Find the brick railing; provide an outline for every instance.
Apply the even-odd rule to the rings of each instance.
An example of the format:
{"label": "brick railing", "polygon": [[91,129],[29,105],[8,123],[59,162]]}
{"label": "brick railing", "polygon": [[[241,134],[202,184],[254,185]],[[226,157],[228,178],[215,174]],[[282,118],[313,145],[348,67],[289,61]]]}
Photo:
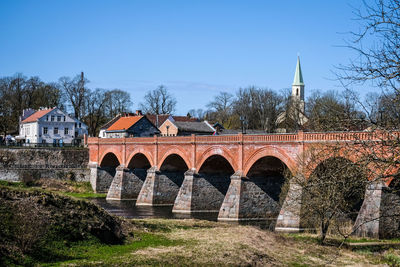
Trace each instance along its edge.
{"label": "brick railing", "polygon": [[360,141],[381,140],[396,139],[400,138],[400,132],[384,132],[380,131],[370,132],[333,132],[317,133],[303,132],[299,131],[298,133],[284,134],[247,135],[240,134],[236,135],[206,136],[186,136],[164,137],[145,137],[123,138],[105,138],[91,137],[87,138],[87,144],[131,144],[135,143],[148,144],[152,144],[156,143],[161,144],[186,144],[195,142],[199,144],[216,143],[234,143],[241,142],[248,143],[291,142],[314,142],[337,141]]}

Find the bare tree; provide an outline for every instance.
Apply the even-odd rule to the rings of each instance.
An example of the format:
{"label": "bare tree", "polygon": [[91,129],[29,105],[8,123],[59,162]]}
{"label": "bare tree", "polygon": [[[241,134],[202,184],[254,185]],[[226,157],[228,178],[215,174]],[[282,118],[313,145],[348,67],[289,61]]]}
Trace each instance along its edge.
{"label": "bare tree", "polygon": [[302,171],[309,177],[299,176],[288,176],[289,182],[297,185],[302,188],[301,211],[301,227],[315,229],[319,229],[320,237],[320,242],[324,243],[328,231],[334,231],[345,236],[349,236],[353,231],[353,226],[364,199],[366,186],[369,182],[367,178],[367,161],[361,161],[353,162],[348,159],[354,150],[347,153],[339,143],[332,144],[319,144],[312,147],[299,157],[300,164],[304,167]]}
{"label": "bare tree", "polygon": [[198,118],[199,120],[203,120],[206,116],[206,112],[202,109],[192,109],[188,111],[188,114],[192,117]]}
{"label": "bare tree", "polygon": [[225,128],[230,128],[232,124],[231,118],[232,112],[233,103],[234,99],[233,95],[227,92],[220,92],[219,95],[215,96],[214,100],[210,102],[207,106],[207,107],[211,109],[211,112],[209,112],[209,117],[213,118],[212,119],[217,121],[224,125]]}
{"label": "bare tree", "polygon": [[110,119],[116,116],[117,114],[125,112],[131,112],[132,103],[130,95],[128,92],[118,89],[114,89],[109,91],[108,92],[107,90],[105,100],[106,98],[105,110],[106,108],[106,116]]}
{"label": "bare tree", "polygon": [[328,91],[323,93],[316,91],[307,99],[307,113],[309,121],[308,128],[314,131],[339,131],[360,130],[364,130],[368,125],[365,114],[356,108],[354,99],[345,92],[344,94],[340,94],[335,91]]}
{"label": "bare tree", "polygon": [[348,65],[339,65],[338,77],[346,87],[353,84],[363,84],[369,81],[381,88],[393,90],[397,95],[399,92],[399,85],[400,77],[399,73],[400,63],[400,52],[399,48],[400,40],[400,0],[376,0],[371,3],[364,2],[363,8],[355,11],[357,18],[360,23],[359,32],[352,32],[350,40],[347,43],[347,47],[357,52],[358,56],[355,60],[351,60]]}
{"label": "bare tree", "polygon": [[8,133],[16,134],[18,127],[19,117],[24,109],[29,108],[37,109],[41,107],[50,107],[57,106],[61,101],[61,92],[52,84],[43,82],[37,77],[31,77],[29,79],[21,74],[17,74],[10,77],[4,77],[0,79],[0,131],[5,135]]}
{"label": "bare tree", "polygon": [[90,136],[97,136],[99,131],[100,126],[107,121],[105,114],[105,106],[108,101],[108,96],[109,98],[108,92],[102,89],[97,89],[92,91],[88,90],[88,95],[85,99],[86,116],[85,116],[84,120],[88,126],[88,132]]}
{"label": "bare tree", "polygon": [[[374,180],[384,183],[398,184],[400,174],[399,170],[400,162],[397,156],[400,150],[400,136],[398,131],[400,127],[400,71],[400,0],[377,0],[370,2],[364,1],[362,8],[355,11],[359,24],[359,32],[350,32],[350,39],[345,46],[357,53],[357,57],[346,64],[338,66],[337,77],[347,89],[357,85],[377,87],[382,93],[370,95],[365,103],[359,103],[363,108],[372,125],[377,128],[377,138],[380,142],[375,143],[361,142],[363,148],[360,153],[365,160],[373,164],[375,170],[380,170],[379,174],[374,175]],[[389,214],[392,218],[399,217],[400,212]]]}
{"label": "bare tree", "polygon": [[85,106],[85,99],[87,96],[88,90],[85,85],[89,82],[84,76],[82,71],[81,75],[77,75],[74,79],[67,77],[61,77],[59,80],[59,84],[60,88],[66,96],[73,110],[75,117],[80,120],[84,117]]}
{"label": "bare tree", "polygon": [[165,86],[160,85],[157,89],[147,92],[144,98],[144,102],[140,104],[142,110],[146,113],[159,115],[160,114],[170,114],[174,112],[176,107],[176,101],[174,97],[170,94]]}
{"label": "bare tree", "polygon": [[234,103],[234,109],[235,113],[246,118],[247,120],[248,128],[253,129],[258,129],[263,130],[267,132],[274,132],[276,125],[276,121],[278,116],[282,111],[282,97],[273,91],[269,89],[264,89],[252,87],[249,87],[244,89],[240,89],[237,93],[237,97]]}

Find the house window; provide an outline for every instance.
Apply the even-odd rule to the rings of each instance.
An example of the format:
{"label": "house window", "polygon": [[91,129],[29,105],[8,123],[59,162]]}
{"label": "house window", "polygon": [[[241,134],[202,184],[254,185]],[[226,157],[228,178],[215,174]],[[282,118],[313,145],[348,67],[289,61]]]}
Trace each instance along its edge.
{"label": "house window", "polygon": [[296,92],[296,96],[300,95],[299,94],[299,89],[297,87]]}
{"label": "house window", "polygon": [[66,117],[64,115],[63,117],[63,121],[65,122],[66,121]]}
{"label": "house window", "polygon": [[55,127],[54,130],[54,134],[58,134],[58,127]]}
{"label": "house window", "polygon": [[79,123],[79,128],[81,128],[81,123]]}
{"label": "house window", "polygon": [[61,116],[57,116],[57,120],[58,122],[61,121]]}
{"label": "house window", "polygon": [[54,115],[51,115],[51,121],[54,121],[54,117],[55,119]]}
{"label": "house window", "polygon": [[47,114],[46,119],[47,122],[49,120],[49,116]]}
{"label": "house window", "polygon": [[77,128],[77,123],[75,123],[75,128]]}
{"label": "house window", "polygon": [[30,127],[27,127],[26,130],[26,135],[30,135]]}
{"label": "house window", "polygon": [[68,128],[64,128],[64,135],[68,135],[69,129]]}
{"label": "house window", "polygon": [[44,138],[42,141],[43,144],[46,144],[46,140]]}
{"label": "house window", "polygon": [[43,134],[48,134],[48,127],[44,127],[43,130]]}

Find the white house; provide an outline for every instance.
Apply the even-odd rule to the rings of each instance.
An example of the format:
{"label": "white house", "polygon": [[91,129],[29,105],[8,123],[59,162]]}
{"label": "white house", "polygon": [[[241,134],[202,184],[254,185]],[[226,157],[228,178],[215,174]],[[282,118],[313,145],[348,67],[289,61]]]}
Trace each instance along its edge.
{"label": "white house", "polygon": [[37,110],[30,109],[24,110],[22,115],[20,118],[20,123],[18,140],[24,140],[26,144],[52,144],[56,145],[65,144],[76,144],[81,142],[83,135],[88,133],[87,126],[83,123],[65,113],[57,108],[52,108],[48,109],[41,109]]}

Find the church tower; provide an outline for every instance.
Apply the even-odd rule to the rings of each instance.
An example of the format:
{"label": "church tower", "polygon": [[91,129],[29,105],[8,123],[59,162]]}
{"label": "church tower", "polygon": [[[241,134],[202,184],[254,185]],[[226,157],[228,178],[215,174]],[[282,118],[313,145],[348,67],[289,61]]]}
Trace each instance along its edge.
{"label": "church tower", "polygon": [[300,60],[298,56],[294,79],[292,86],[292,92],[289,104],[287,107],[287,110],[279,114],[276,120],[276,124],[277,126],[276,131],[281,133],[288,132],[292,132],[300,129],[307,123],[308,119],[305,114],[304,89],[305,85],[303,79]]}
{"label": "church tower", "polygon": [[295,102],[299,103],[300,108],[302,113],[304,114],[304,87],[305,87],[303,79],[299,56],[297,59],[297,63],[295,72],[294,79],[292,86],[292,98]]}

